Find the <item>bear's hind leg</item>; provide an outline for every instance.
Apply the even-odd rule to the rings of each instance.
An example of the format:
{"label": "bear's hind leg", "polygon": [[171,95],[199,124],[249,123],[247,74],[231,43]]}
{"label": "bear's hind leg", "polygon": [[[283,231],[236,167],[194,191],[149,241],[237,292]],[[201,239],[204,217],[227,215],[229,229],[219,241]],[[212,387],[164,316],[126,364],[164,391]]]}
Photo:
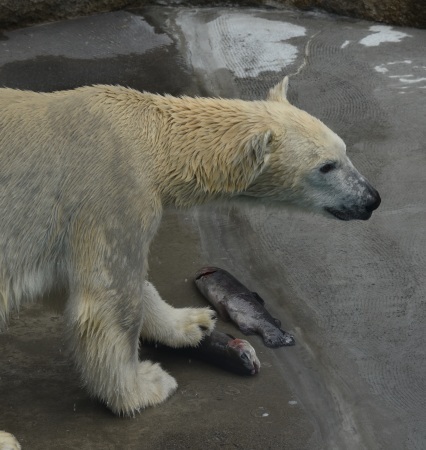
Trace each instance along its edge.
{"label": "bear's hind leg", "polygon": [[216,318],[216,313],[209,308],[175,308],[165,302],[151,283],[146,281],[143,289],[144,319],[141,332],[142,339],[158,342],[176,348],[190,346],[196,346],[206,334],[210,334],[214,327]]}

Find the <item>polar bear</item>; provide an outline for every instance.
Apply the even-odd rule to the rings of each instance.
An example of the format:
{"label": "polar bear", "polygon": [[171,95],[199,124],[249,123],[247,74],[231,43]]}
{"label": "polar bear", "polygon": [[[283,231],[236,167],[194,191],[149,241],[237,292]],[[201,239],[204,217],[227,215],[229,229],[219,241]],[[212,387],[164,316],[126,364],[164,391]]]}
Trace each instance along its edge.
{"label": "polar bear", "polygon": [[144,93],[117,86],[100,85],[47,94],[0,88],[0,325],[5,323],[7,316],[25,300],[34,298],[58,283],[64,283],[69,294],[65,315],[71,350],[82,379],[90,394],[102,401],[116,414],[131,415],[148,406],[159,404],[169,397],[177,387],[175,379],[156,364],[138,359],[139,338],[154,340],[173,347],[196,346],[214,327],[215,313],[207,308],[174,308],[161,299],[154,286],[146,281],[148,249],[158,227],[163,209],[170,207],[188,207],[214,200],[247,199],[294,206],[343,220],[368,219],[380,203],[380,195],[354,167],[346,154],[345,143],[320,121],[289,103],[286,97],[288,78],[271,89],[265,101],[245,101],[233,99],[175,97]]}
{"label": "polar bear", "polygon": [[21,450],[21,447],[19,443],[15,437],[11,434],[0,430],[0,450]]}

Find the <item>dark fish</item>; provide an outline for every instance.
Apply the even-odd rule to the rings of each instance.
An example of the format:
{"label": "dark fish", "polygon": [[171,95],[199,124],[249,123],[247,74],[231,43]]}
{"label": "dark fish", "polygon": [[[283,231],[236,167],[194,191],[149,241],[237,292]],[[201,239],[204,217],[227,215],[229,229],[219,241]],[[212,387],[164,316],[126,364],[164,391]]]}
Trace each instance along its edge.
{"label": "dark fish", "polygon": [[264,306],[264,302],[258,294],[250,291],[240,282],[228,272],[222,269],[215,267],[205,267],[198,271],[195,277],[195,282],[198,288],[216,309],[223,320],[231,320],[235,322],[243,333],[247,335],[252,334],[258,334],[262,336],[265,346],[272,347],[290,346],[295,344],[294,337],[280,328],[281,324],[279,320],[273,318]]}
{"label": "dark fish", "polygon": [[260,371],[260,363],[253,348],[248,341],[235,338],[227,334],[214,330],[209,336],[205,336],[201,342],[197,347],[190,347],[182,349],[186,355],[212,363],[239,374],[246,375],[254,375]]}

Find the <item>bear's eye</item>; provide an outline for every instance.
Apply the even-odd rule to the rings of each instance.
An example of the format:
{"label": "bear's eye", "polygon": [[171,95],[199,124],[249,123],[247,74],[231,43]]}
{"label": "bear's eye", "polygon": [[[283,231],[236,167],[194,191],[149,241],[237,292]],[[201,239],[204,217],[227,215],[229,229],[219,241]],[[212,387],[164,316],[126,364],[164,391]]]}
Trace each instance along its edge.
{"label": "bear's eye", "polygon": [[327,173],[335,169],[336,168],[336,164],[334,163],[327,163],[320,167],[320,172],[323,173]]}

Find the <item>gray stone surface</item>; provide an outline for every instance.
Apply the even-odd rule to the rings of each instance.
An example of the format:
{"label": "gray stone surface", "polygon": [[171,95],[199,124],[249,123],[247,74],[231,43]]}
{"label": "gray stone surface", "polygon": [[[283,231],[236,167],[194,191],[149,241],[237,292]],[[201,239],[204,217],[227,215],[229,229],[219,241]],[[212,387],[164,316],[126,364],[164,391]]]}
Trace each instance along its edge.
{"label": "gray stone surface", "polygon": [[[426,80],[424,30],[397,28],[320,14],[289,11],[212,8],[208,9],[151,7],[137,12],[119,12],[3,33],[0,43],[0,85],[48,91],[99,82],[126,85],[143,90],[175,94],[236,96],[248,99],[262,98],[270,86],[286,74],[290,74],[290,100],[320,118],[346,140],[350,157],[381,193],[382,205],[369,222],[343,223],[315,216],[263,208],[205,208],[167,213],[151,252],[150,276],[165,299],[176,306],[207,304],[192,284],[193,273],[203,264],[216,264],[230,271],[265,299],[272,314],[282,320],[284,329],[295,333],[296,347],[268,350],[257,336],[248,337],[263,364],[260,375],[247,379],[177,355],[144,348],[140,355],[160,361],[179,381],[179,391],[163,406],[146,410],[133,419],[118,419],[80,389],[78,378],[65,353],[61,309],[64,295],[56,292],[12,318],[8,330],[0,336],[0,428],[15,433],[25,449],[237,449],[422,449],[426,447],[425,302],[426,222],[424,128]],[[218,323],[218,329],[242,336],[231,324]]]}

